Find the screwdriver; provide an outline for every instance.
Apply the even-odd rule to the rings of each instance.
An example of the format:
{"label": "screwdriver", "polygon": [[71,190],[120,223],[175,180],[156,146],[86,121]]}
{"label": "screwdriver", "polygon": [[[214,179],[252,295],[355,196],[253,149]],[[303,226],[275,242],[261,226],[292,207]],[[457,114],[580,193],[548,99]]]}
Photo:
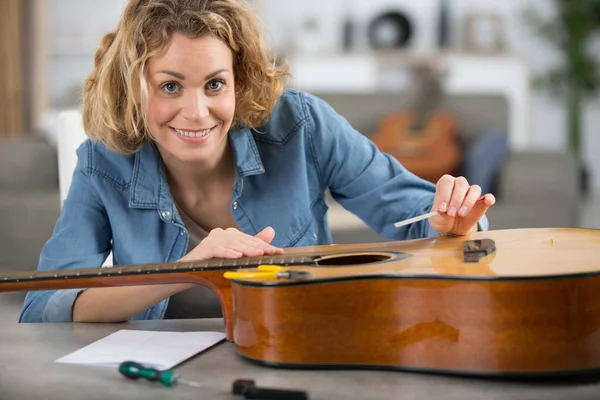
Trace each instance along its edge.
{"label": "screwdriver", "polygon": [[124,361],[119,366],[119,372],[128,378],[133,379],[143,378],[152,381],[158,381],[167,387],[171,387],[176,383],[180,383],[194,387],[200,387],[201,385],[197,382],[181,379],[178,374],[171,370],[160,371],[158,369],[147,367],[139,363],[132,361]]}

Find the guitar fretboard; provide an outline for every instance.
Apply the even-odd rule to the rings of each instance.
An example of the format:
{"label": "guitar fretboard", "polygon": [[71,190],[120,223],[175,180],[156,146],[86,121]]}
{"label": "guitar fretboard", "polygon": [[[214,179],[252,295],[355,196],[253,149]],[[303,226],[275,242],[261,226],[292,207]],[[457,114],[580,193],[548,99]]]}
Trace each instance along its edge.
{"label": "guitar fretboard", "polygon": [[297,256],[284,256],[251,257],[239,259],[216,259],[205,261],[192,261],[165,263],[130,265],[122,265],[102,267],[44,271],[10,273],[0,275],[0,284],[33,281],[41,281],[70,279],[141,275],[198,272],[212,270],[225,270],[249,268],[255,268],[260,265],[281,265],[285,266],[296,265],[315,265],[315,257]]}

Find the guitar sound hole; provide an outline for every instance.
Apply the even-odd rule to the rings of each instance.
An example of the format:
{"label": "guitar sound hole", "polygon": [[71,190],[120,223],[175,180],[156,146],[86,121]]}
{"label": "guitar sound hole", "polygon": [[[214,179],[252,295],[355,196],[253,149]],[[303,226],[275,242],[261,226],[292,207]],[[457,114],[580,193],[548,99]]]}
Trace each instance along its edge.
{"label": "guitar sound hole", "polygon": [[318,258],[315,260],[317,265],[323,267],[339,267],[355,265],[361,265],[388,261],[393,258],[393,254],[379,253],[358,253],[354,254],[346,254],[332,255]]}

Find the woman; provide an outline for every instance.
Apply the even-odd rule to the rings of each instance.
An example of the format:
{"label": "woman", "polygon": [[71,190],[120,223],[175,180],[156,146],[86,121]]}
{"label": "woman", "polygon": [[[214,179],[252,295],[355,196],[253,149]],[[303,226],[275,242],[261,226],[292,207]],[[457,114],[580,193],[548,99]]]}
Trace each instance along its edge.
{"label": "woman", "polygon": [[[81,145],[71,187],[53,234],[42,250],[38,270],[99,267],[112,250],[114,263],[121,265],[221,257],[232,258],[282,253],[285,247],[322,244],[332,241],[325,220],[325,191],[329,189],[335,199],[381,235],[396,240],[451,234],[463,236],[478,228],[488,229],[484,211],[496,201],[491,194],[476,204],[482,190],[460,177],[445,176],[435,185],[417,178],[359,133],[324,102],[309,94],[284,89],[287,69],[272,62],[254,15],[236,0],[130,0],[115,32],[106,35],[97,51],[94,69],[85,81],[83,97],[83,126],[91,139]],[[189,284],[158,285],[29,292],[19,321],[84,321],[113,322],[134,319],[186,318],[202,316],[203,297]],[[397,229],[392,223],[432,210],[441,211],[437,217]]]}

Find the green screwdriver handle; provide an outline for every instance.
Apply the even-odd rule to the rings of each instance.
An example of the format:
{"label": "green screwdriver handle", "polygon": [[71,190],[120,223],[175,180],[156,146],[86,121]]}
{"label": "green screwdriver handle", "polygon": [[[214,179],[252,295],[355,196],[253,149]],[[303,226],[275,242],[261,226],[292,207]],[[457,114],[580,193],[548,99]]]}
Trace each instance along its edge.
{"label": "green screwdriver handle", "polygon": [[170,370],[162,371],[152,368],[146,367],[139,363],[131,361],[127,361],[119,364],[119,372],[128,378],[133,379],[143,378],[152,381],[160,381],[164,386],[171,387],[177,382],[178,376],[177,374]]}

